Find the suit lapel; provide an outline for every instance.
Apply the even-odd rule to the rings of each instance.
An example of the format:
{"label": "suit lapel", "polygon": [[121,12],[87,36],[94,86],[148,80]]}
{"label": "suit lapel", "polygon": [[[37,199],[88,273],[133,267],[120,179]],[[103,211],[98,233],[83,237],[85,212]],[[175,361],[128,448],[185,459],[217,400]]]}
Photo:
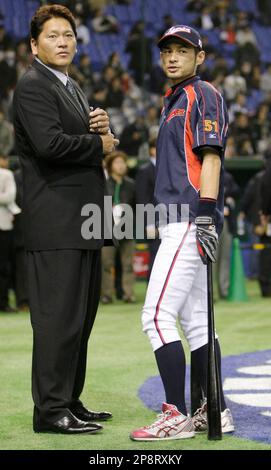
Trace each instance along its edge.
{"label": "suit lapel", "polygon": [[[79,115],[80,117],[83,121],[88,131],[89,131],[89,121],[88,114],[85,108],[86,106],[84,102],[84,106],[83,106],[81,97],[81,93],[80,96],[80,101],[83,107],[83,109],[82,111],[76,100],[71,94],[65,87],[59,79],[57,84],[56,82],[56,86],[58,90],[72,105]],[[75,89],[78,91],[78,88]]]}
{"label": "suit lapel", "polygon": [[79,99],[82,106],[85,112],[86,112],[87,118],[89,121],[89,116],[90,108],[87,100],[84,94],[81,89],[76,82],[72,80],[74,86],[78,95],[79,95]]}
{"label": "suit lapel", "polygon": [[84,110],[81,110],[76,101],[71,94],[65,87],[62,82],[58,78],[58,77],[45,67],[37,61],[35,59],[32,66],[37,69],[43,74],[50,80],[54,83],[60,93],[67,99],[77,112],[84,123],[89,132],[89,108],[83,93],[75,82],[73,80],[73,84],[80,97],[80,101]]}

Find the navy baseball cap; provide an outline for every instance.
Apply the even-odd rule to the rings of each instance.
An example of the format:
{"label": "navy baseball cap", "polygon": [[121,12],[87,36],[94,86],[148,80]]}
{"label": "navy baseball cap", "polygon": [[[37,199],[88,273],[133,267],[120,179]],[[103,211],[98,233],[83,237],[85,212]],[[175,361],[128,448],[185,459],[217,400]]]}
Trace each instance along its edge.
{"label": "navy baseball cap", "polygon": [[202,40],[200,35],[197,30],[189,26],[185,25],[175,25],[167,30],[164,34],[160,39],[157,44],[159,48],[163,47],[163,46],[168,39],[179,39],[189,44],[194,47],[201,49],[202,49]]}

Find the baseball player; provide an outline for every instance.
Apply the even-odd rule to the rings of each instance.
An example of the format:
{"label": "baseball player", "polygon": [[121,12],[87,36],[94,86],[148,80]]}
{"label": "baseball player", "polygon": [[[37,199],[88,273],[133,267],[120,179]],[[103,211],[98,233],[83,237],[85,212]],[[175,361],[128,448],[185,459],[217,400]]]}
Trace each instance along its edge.
{"label": "baseball player", "polygon": [[[134,431],[129,436],[134,440],[159,440],[188,438],[193,437],[196,432],[207,431],[207,404],[205,400],[192,418],[188,416],[184,397],[185,381],[185,357],[177,325],[178,320],[191,351],[191,359],[198,373],[198,377],[204,398],[206,397],[208,332],[207,307],[207,282],[206,265],[208,257],[213,263],[216,259],[216,249],[223,222],[223,192],[224,154],[228,124],[227,110],[221,94],[210,84],[200,79],[196,74],[197,67],[204,62],[205,57],[200,36],[196,30],[187,25],[177,25],[167,30],[157,44],[160,49],[163,70],[173,85],[166,94],[164,107],[162,111],[157,146],[157,157],[155,195],[155,203],[167,205],[169,223],[159,227],[161,244],[155,260],[149,283],[142,315],[143,331],[147,333],[152,346],[165,391],[166,401],[162,407],[162,412],[154,423]],[[233,432],[234,428],[231,412],[226,406],[222,388],[220,366],[221,358],[218,339],[215,340],[219,360],[222,432]],[[170,205],[177,205],[177,221],[170,221]]]}

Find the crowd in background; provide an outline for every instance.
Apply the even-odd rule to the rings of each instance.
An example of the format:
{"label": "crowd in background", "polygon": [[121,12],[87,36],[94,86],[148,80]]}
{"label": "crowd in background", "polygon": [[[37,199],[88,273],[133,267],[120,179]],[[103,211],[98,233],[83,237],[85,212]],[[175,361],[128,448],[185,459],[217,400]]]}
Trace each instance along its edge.
{"label": "crowd in background", "polygon": [[[148,23],[143,19],[135,22],[127,35],[125,49],[128,61],[126,66],[122,61],[122,57],[118,50],[111,53],[100,68],[92,63],[89,24],[96,34],[109,34],[118,35],[123,25],[119,18],[107,13],[106,6],[113,3],[129,5],[134,0],[102,1],[88,0],[56,2],[68,6],[76,16],[79,45],[90,45],[90,55],[81,48],[69,73],[80,85],[86,94],[91,106],[105,108],[110,116],[113,131],[120,140],[118,152],[106,162],[109,177],[108,182],[109,193],[121,203],[151,202],[147,190],[154,182],[155,144],[163,96],[170,85],[164,76],[159,62],[153,52],[157,40],[168,27],[180,22],[171,11],[164,15],[164,27],[152,37],[147,33]],[[238,11],[235,1],[185,0],[186,11],[195,13],[193,23],[202,32],[204,48],[207,54],[207,61],[198,69],[201,78],[210,82],[224,94],[228,105],[230,124],[226,158],[265,158],[270,168],[271,128],[271,63],[262,61],[261,48],[251,24],[267,27],[271,26],[271,6],[269,1],[257,1],[257,12]],[[15,37],[5,29],[3,16],[0,10],[0,170],[10,168],[15,171],[17,190],[16,204],[20,207],[22,196],[22,177],[19,169],[12,120],[12,96],[17,82],[27,69],[33,59],[29,45],[29,39]],[[23,246],[20,224],[21,214],[15,211],[12,215],[11,229],[13,236],[0,242],[0,282],[7,278],[15,290],[18,309],[27,308],[27,288],[25,284]],[[126,301],[134,301],[132,262],[134,243],[122,243],[118,254],[117,265],[114,251],[108,249],[104,259],[103,302],[109,304],[113,299],[112,271],[119,265],[122,270],[121,298]],[[271,243],[271,234],[258,227],[268,226],[268,220],[260,216],[261,204],[261,182],[267,170],[262,170],[248,185],[241,199],[239,222],[245,217],[251,241],[260,238]],[[240,190],[229,174],[226,187],[225,200],[226,229],[229,236],[225,238],[226,250],[223,256],[220,277],[220,296],[226,298],[228,287],[228,266],[223,268],[223,260],[228,259],[232,236],[236,233],[236,202],[240,197]],[[263,295],[271,295],[270,265],[270,258],[261,274],[264,278],[262,291]],[[10,307],[6,292],[0,291],[0,309],[8,311]],[[255,266],[250,271],[251,277],[259,277],[258,259],[253,257]],[[216,31],[219,35],[219,43],[210,42],[210,31]],[[10,254],[8,267],[3,268],[5,255],[8,249]],[[141,194],[146,194],[146,201],[140,199]],[[143,169],[142,178],[135,177]],[[146,175],[146,191],[142,186]],[[253,211],[250,202],[249,196],[253,199]],[[0,235],[4,230],[0,222]],[[0,206],[4,204],[0,196]],[[268,192],[267,184],[263,190]],[[259,197],[252,197],[257,193]]]}

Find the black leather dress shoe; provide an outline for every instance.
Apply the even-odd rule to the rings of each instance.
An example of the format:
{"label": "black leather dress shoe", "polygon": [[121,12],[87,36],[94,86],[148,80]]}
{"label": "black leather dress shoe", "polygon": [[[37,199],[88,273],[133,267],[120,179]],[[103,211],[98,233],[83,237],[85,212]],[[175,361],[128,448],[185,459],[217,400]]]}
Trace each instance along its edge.
{"label": "black leather dress shoe", "polygon": [[83,421],[104,421],[109,419],[112,418],[112,414],[110,412],[102,411],[101,412],[88,410],[80,403],[76,403],[70,407],[71,412],[79,419]]}
{"label": "black leather dress shoe", "polygon": [[33,428],[35,432],[40,433],[51,433],[72,434],[95,433],[103,429],[101,425],[94,423],[83,421],[74,416],[70,411],[65,416],[55,422],[52,423],[40,420],[38,422],[34,422]]}

